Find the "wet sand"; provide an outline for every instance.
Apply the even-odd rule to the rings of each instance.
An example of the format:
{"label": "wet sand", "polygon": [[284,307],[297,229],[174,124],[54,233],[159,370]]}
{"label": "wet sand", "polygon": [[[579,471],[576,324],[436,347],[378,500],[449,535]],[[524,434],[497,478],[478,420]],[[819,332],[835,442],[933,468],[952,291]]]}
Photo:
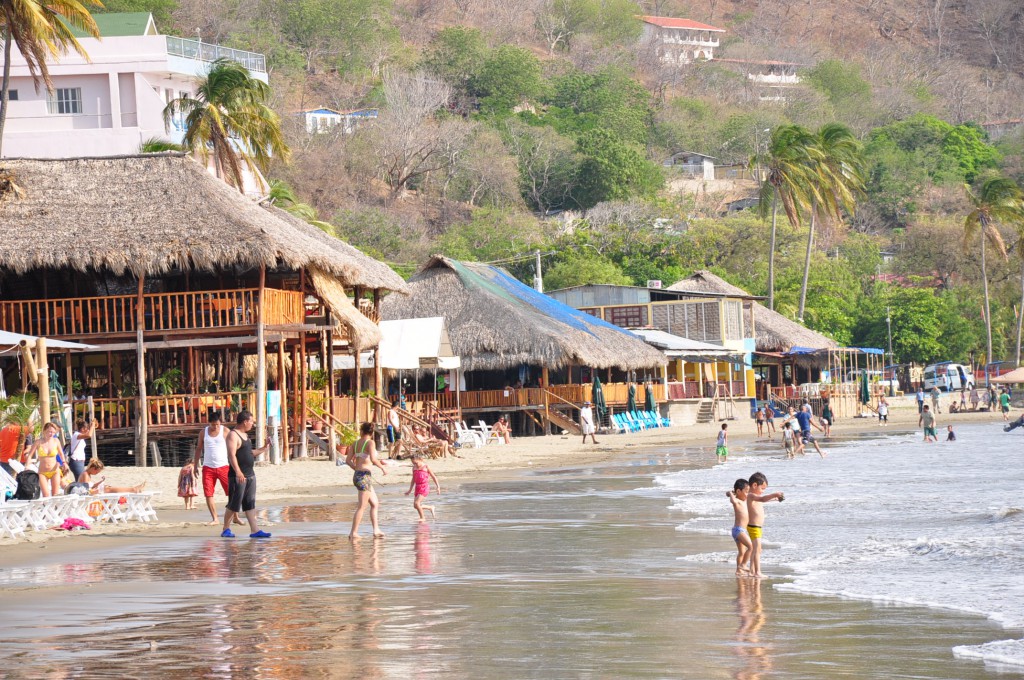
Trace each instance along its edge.
{"label": "wet sand", "polygon": [[787,578],[765,555],[767,580],[735,579],[729,564],[691,562],[680,557],[731,550],[729,538],[679,532],[680,514],[669,511],[668,493],[651,484],[655,474],[714,463],[710,450],[651,444],[640,450],[614,452],[612,459],[492,475],[483,480],[441,476],[448,492],[437,498],[439,517],[434,523],[416,524],[409,499],[398,495],[405,487],[384,489],[382,521],[389,536],[382,541],[345,539],[355,494],[335,489],[342,502],[270,506],[264,512],[277,534],[268,542],[211,538],[209,527],[179,526],[107,536],[85,535],[23,548],[17,561],[4,560],[0,660],[10,677],[147,677],[157,673],[208,677],[527,678],[983,678],[993,674],[981,664],[952,658],[951,646],[1000,639],[1006,632],[983,619],[909,607],[888,607],[777,591],[772,585]]}

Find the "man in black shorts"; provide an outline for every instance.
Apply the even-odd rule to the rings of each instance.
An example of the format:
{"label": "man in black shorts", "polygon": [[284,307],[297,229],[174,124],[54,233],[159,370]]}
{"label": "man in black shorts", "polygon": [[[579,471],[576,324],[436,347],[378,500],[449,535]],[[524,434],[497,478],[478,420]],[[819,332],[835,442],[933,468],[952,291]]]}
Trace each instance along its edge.
{"label": "man in black shorts", "polygon": [[228,498],[221,537],[228,538],[235,537],[229,526],[238,513],[244,513],[251,529],[250,538],[269,538],[271,534],[258,529],[255,506],[256,482],[254,471],[255,459],[265,454],[269,448],[269,444],[257,449],[253,449],[252,442],[247,433],[252,429],[254,422],[253,416],[250,412],[242,410],[236,418],[236,427],[227,434],[226,443],[230,468]]}

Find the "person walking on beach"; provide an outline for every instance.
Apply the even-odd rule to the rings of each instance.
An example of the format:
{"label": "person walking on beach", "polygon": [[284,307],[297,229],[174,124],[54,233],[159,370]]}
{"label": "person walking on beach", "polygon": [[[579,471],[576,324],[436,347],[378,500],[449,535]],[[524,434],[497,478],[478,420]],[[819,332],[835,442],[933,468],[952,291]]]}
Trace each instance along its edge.
{"label": "person walking on beach", "polygon": [[404,495],[408,495],[415,490],[414,507],[418,514],[420,522],[425,522],[424,509],[430,512],[432,519],[435,515],[433,506],[422,505],[422,501],[429,495],[429,482],[433,481],[437,494],[442,492],[437,478],[424,461],[421,456],[417,454],[412,457],[413,470],[409,488]]}
{"label": "person walking on beach", "polygon": [[925,399],[925,394],[922,386],[919,385],[916,395],[916,401],[919,413],[922,413],[924,403]]}
{"label": "person walking on beach", "polygon": [[[193,460],[193,471],[198,478],[201,474],[204,497],[211,519],[206,525],[217,525],[219,521],[214,499],[218,482],[224,494],[229,495],[229,478],[231,471],[229,463],[226,438],[228,431],[222,422],[222,414],[216,411],[210,413],[207,426],[203,429],[198,438]],[[239,518],[236,524],[243,524]]]}
{"label": "person walking on beach", "polygon": [[926,443],[937,441],[936,428],[936,422],[934,414],[930,412],[929,408],[926,404],[923,409],[921,416],[919,418],[919,427],[923,427],[924,440]]}
{"label": "person walking on beach", "polygon": [[379,500],[373,487],[372,476],[372,467],[377,466],[386,477],[388,471],[377,456],[373,436],[373,423],[363,422],[360,429],[360,438],[349,450],[345,463],[354,470],[353,484],[358,491],[358,504],[354,514],[349,539],[359,540],[358,531],[365,509],[369,506],[371,523],[374,538],[381,538],[385,535],[380,530],[378,520]]}
{"label": "person walking on beach", "polygon": [[748,573],[748,564],[752,547],[752,543],[746,528],[749,523],[747,507],[747,491],[749,487],[748,481],[744,479],[737,479],[732,490],[726,492],[734,511],[734,524],[731,530],[731,535],[737,547],[736,569],[735,576],[741,576]]}
{"label": "person walking on beach", "polygon": [[716,454],[720,463],[726,462],[728,454],[728,442],[727,423],[723,423],[717,438],[716,447]]}
{"label": "person walking on beach", "polygon": [[598,444],[595,434],[596,430],[590,401],[585,401],[583,406],[580,410],[580,422],[584,445],[589,434],[594,445]]}
{"label": "person walking on beach", "polygon": [[774,424],[775,414],[774,408],[769,403],[765,407],[765,429],[768,434],[768,438],[772,439],[772,434],[776,432],[776,428]]}
{"label": "person walking on beach", "polygon": [[761,438],[764,434],[765,413],[765,409],[763,406],[757,408],[755,412],[755,419],[757,431],[757,436]]}
{"label": "person walking on beach", "polygon": [[396,460],[404,449],[404,444],[402,440],[401,423],[399,413],[399,398],[392,399],[391,407],[388,412],[386,430],[388,443],[390,444],[389,457]]}
{"label": "person walking on beach", "polygon": [[822,428],[813,421],[812,413],[808,405],[793,415],[791,408],[791,414],[787,420],[793,419],[799,424],[801,443],[804,448],[808,443],[813,445],[821,458],[825,458],[825,454],[821,449],[810,431],[812,427],[824,432]]}
{"label": "person walking on beach", "polygon": [[1000,394],[998,400],[1003,420],[1007,421],[1009,420],[1010,404],[1010,396],[1004,388]]}
{"label": "person walking on beach", "polygon": [[763,504],[773,500],[784,501],[784,494],[779,492],[763,495],[768,485],[765,475],[757,471],[748,480],[749,486],[746,499],[748,518],[747,531],[752,543],[750,554],[750,575],[756,578],[761,578],[760,562],[765,514]]}
{"label": "person walking on beach", "polygon": [[941,413],[939,403],[941,393],[937,386],[933,386],[932,390],[930,392],[930,397],[932,405],[932,412],[938,414],[936,413]]}
{"label": "person walking on beach", "polygon": [[232,522],[240,513],[244,513],[250,528],[250,538],[269,538],[271,534],[260,529],[257,522],[256,509],[256,479],[254,471],[255,460],[265,454],[269,449],[269,443],[259,448],[253,448],[252,441],[248,434],[254,426],[254,416],[249,412],[244,410],[239,412],[236,418],[236,427],[228,432],[225,438],[230,469],[232,473],[229,478],[228,496],[221,537],[233,539],[234,535],[230,528]]}
{"label": "person walking on beach", "polygon": [[888,403],[884,395],[880,397],[877,412],[878,416],[879,426],[888,426]]}
{"label": "person walking on beach", "polygon": [[972,411],[977,411],[979,406],[980,400],[980,396],[977,387],[973,387],[971,391],[970,396],[971,407]]}
{"label": "person walking on beach", "polygon": [[194,463],[190,458],[182,468],[179,473],[177,495],[184,499],[184,510],[194,510],[195,487]]}
{"label": "person walking on beach", "polygon": [[86,444],[91,438],[96,429],[97,421],[78,420],[75,425],[77,430],[71,435],[68,447],[68,457],[67,464],[75,480],[84,472],[86,463]]}
{"label": "person walking on beach", "polygon": [[825,437],[830,437],[831,433],[831,427],[834,422],[834,414],[831,408],[829,400],[825,399],[823,402],[822,412],[820,417],[820,421]]}

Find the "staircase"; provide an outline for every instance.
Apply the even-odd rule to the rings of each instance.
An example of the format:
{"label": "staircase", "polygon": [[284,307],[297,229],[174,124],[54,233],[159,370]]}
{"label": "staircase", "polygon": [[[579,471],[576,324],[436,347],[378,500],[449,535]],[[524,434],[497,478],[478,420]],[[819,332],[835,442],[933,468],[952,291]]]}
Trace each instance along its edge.
{"label": "staircase", "polygon": [[[574,435],[581,435],[582,431],[578,423],[564,414],[558,411],[553,408],[549,408],[547,415],[547,420],[557,428],[564,430]],[[537,411],[542,420],[544,416],[544,411]]]}
{"label": "staircase", "polygon": [[715,409],[715,402],[711,399],[702,399],[699,405],[696,420],[697,424],[708,423],[714,421]]}

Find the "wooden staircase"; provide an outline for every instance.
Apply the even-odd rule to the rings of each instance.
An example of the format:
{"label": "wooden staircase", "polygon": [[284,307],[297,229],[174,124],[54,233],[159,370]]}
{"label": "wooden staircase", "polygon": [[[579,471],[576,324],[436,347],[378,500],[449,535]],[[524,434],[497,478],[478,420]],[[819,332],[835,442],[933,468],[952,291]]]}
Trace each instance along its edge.
{"label": "wooden staircase", "polygon": [[715,416],[715,403],[713,399],[702,399],[699,405],[696,420],[697,424],[709,423],[713,421]]}
{"label": "wooden staircase", "polygon": [[[557,428],[564,430],[574,435],[581,435],[582,431],[578,423],[566,415],[553,408],[549,408],[547,412],[547,420]],[[542,421],[545,415],[545,411],[537,411]]]}

